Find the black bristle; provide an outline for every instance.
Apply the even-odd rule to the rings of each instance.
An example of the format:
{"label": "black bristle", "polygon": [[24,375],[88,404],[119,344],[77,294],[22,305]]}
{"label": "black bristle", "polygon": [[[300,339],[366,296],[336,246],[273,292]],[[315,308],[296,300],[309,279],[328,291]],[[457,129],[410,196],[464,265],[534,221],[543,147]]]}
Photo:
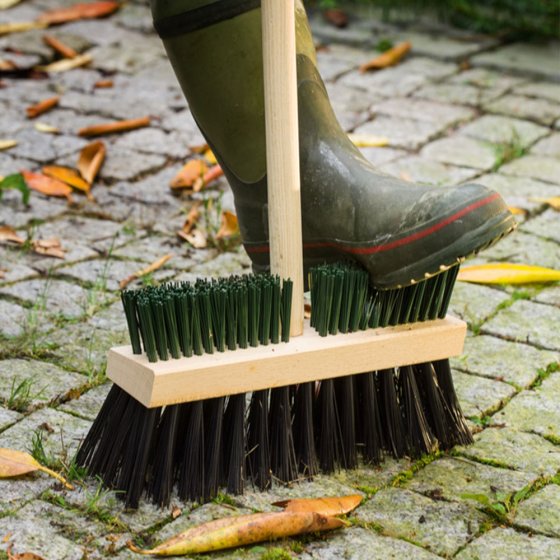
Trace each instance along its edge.
{"label": "black bristle", "polygon": [[402,412],[399,404],[396,387],[396,377],[393,369],[386,369],[378,372],[377,377],[379,392],[378,394],[381,413],[381,423],[383,431],[384,447],[388,451],[396,458],[401,458],[405,456],[407,452],[407,442],[404,430]]}
{"label": "black bristle", "polygon": [[340,463],[341,451],[341,437],[337,406],[334,389],[334,382],[331,378],[320,382],[317,399],[315,417],[316,450],[320,469],[325,473],[333,473]]}
{"label": "black bristle", "polygon": [[262,490],[268,489],[271,483],[270,460],[269,428],[268,425],[268,406],[269,390],[261,390],[253,393],[251,399],[248,420],[248,433],[247,437],[248,443],[248,471],[251,479],[258,488]]}
{"label": "black bristle", "polygon": [[204,496],[205,500],[209,500],[213,498],[217,495],[222,475],[223,464],[222,445],[222,440],[223,420],[225,401],[225,397],[218,397],[204,401],[205,444],[205,463],[204,467],[205,477],[205,491]]}
{"label": "black bristle", "polygon": [[284,482],[289,482],[295,480],[297,476],[297,467],[292,430],[292,425],[290,395],[290,387],[273,388],[270,393],[269,426],[270,440],[270,464],[272,473],[280,480]]}
{"label": "black bristle", "polygon": [[224,416],[224,439],[225,483],[228,492],[235,494],[243,493],[245,473],[245,450],[246,446],[245,435],[245,424],[246,394],[237,394],[229,397],[228,402]]}
{"label": "black bristle", "polygon": [[357,466],[356,432],[355,419],[356,421],[355,403],[354,376],[347,376],[334,379],[334,388],[337,401],[337,405],[341,434],[341,465],[345,468],[351,469]]}
{"label": "black bristle", "polygon": [[303,383],[295,387],[294,402],[293,427],[294,445],[299,472],[308,478],[312,478],[318,471],[317,458],[314,437],[313,407],[315,386],[314,382]]}
{"label": "black bristle", "polygon": [[362,453],[364,461],[373,464],[378,464],[382,458],[382,452],[383,440],[381,434],[381,423],[377,393],[375,382],[375,373],[371,372],[355,375],[357,390],[357,400],[356,423],[358,438],[362,445]]}

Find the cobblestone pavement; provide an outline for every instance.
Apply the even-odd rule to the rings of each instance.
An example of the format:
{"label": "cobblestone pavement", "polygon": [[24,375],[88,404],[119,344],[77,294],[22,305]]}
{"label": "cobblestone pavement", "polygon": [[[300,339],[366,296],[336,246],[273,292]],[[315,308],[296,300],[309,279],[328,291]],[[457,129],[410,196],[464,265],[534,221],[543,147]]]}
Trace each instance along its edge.
{"label": "cobblestone pavement", "polygon": [[[108,392],[104,369],[106,349],[126,340],[117,282],[169,252],[176,256],[144,282],[247,271],[250,263],[242,251],[194,250],[175,236],[194,200],[171,195],[168,182],[202,140],[152,28],[147,5],[131,2],[108,19],[72,22],[53,29],[52,34],[94,59],[89,67],[50,75],[45,79],[2,78],[0,93],[0,137],[17,139],[16,147],[0,152],[0,176],[50,163],[74,166],[85,141],[75,133],[81,126],[151,114],[151,127],[105,138],[108,156],[93,190],[94,202],[75,194],[76,205],[34,193],[26,207],[17,191],[6,191],[0,204],[0,222],[33,239],[59,237],[67,253],[63,261],[0,245],[0,446],[29,449],[41,440],[48,460],[68,462]],[[560,558],[560,371],[556,368],[560,346],[560,286],[500,288],[458,284],[451,307],[470,324],[464,355],[453,360],[456,389],[476,436],[474,445],[417,462],[386,460],[381,468],[361,468],[286,488],[221,500],[199,507],[174,500],[182,515],[143,504],[138,512],[125,511],[115,496],[90,480],[67,492],[42,473],[0,482],[0,559],[11,541],[16,551],[34,551],[49,560],[135,556],[124,547],[133,534],[152,544],[199,521],[255,508],[266,510],[276,496],[309,496],[363,492],[365,502],[353,515],[351,528],[319,538],[307,538],[273,545],[304,559],[438,558]],[[394,29],[364,17],[341,31],[314,20],[315,37],[327,46],[317,54],[337,114],[347,130],[389,137],[390,147],[363,149],[367,157],[384,172],[435,185],[475,180],[498,190],[519,211],[519,230],[476,261],[509,261],[560,268],[560,216],[542,200],[560,194],[560,74],[558,45],[500,44],[492,38],[472,37],[448,30]],[[0,57],[24,68],[52,60],[52,51],[42,43],[43,29],[0,36]],[[406,39],[413,41],[413,54],[398,66],[365,76],[356,67],[373,55],[372,47],[381,39]],[[57,136],[38,132],[25,116],[25,106],[60,93],[60,106],[37,119],[61,129]],[[60,0],[27,0],[0,14],[0,21],[28,21]],[[225,209],[233,205],[227,185],[223,181],[197,198],[221,199]],[[212,558],[260,558],[269,545],[219,555]],[[94,83],[109,75],[115,87],[97,90]],[[510,497],[523,488],[530,490],[518,501]]]}

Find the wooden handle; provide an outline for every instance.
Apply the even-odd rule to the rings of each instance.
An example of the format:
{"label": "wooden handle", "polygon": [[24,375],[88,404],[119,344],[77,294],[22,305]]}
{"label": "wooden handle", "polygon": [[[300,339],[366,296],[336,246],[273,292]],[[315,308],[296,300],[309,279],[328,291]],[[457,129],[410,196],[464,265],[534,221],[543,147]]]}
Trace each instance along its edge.
{"label": "wooden handle", "polygon": [[291,336],[301,335],[303,331],[303,264],[299,156],[295,30],[295,0],[262,0],[262,20],[267,170],[268,194],[268,215],[271,271],[283,278],[290,278],[294,281],[291,322]]}

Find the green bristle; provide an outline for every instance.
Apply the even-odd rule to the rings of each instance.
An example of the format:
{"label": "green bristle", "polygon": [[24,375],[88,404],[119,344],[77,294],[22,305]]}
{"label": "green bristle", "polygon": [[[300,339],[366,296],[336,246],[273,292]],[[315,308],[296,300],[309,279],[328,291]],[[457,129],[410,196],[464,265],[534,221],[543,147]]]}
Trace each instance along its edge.
{"label": "green bristle", "polygon": [[244,280],[239,282],[235,295],[237,308],[237,317],[238,321],[237,326],[237,332],[238,344],[240,348],[248,348],[249,332],[248,293],[248,287],[246,281]]}
{"label": "green bristle", "polygon": [[437,281],[437,277],[433,277],[423,282],[426,285],[420,307],[419,320],[424,321],[429,319],[429,314],[433,299],[434,299],[434,287]]}
{"label": "green bristle", "polygon": [[193,353],[193,346],[191,332],[191,308],[189,302],[189,294],[184,290],[178,290],[175,295],[174,300],[179,341],[182,353],[186,357],[191,357]]}
{"label": "green bristle", "polygon": [[418,284],[414,284],[405,288],[406,292],[405,299],[405,304],[403,307],[401,315],[401,323],[409,323],[410,319],[415,303],[418,290]]}
{"label": "green bristle", "polygon": [[214,352],[214,345],[212,329],[212,308],[210,292],[207,284],[199,283],[197,298],[199,303],[200,317],[200,330],[204,351],[210,354]]}
{"label": "green bristle", "polygon": [[125,290],[121,292],[121,299],[125,313],[132,348],[134,354],[141,354],[142,350],[136,308],[136,299],[137,291]]}
{"label": "green bristle", "polygon": [[271,319],[272,309],[272,283],[270,277],[262,276],[261,301],[261,309],[259,331],[259,340],[262,345],[268,345],[270,338]]}
{"label": "green bristle", "polygon": [[281,295],[280,279],[278,275],[275,275],[272,280],[272,298],[271,321],[271,329],[270,336],[272,344],[277,344],[280,340],[280,311],[281,303],[280,299]]}
{"label": "green bristle", "polygon": [[446,283],[445,289],[439,315],[439,318],[444,318],[447,312],[449,304],[452,294],[454,286],[459,270],[459,266],[455,266],[448,271],[449,272]]}
{"label": "green bristle", "polygon": [[406,289],[402,288],[394,291],[397,293],[395,295],[393,307],[389,321],[389,324],[393,326],[401,323],[401,319],[402,311],[404,303],[405,290]]}
{"label": "green bristle", "polygon": [[445,291],[447,277],[448,275],[448,271],[443,271],[445,272],[439,274],[436,278],[436,282],[434,288],[434,296],[432,299],[431,306],[428,313],[429,320],[435,320],[438,316],[441,305]]}
{"label": "green bristle", "polygon": [[148,357],[149,362],[157,362],[157,356],[156,342],[152,318],[152,314],[150,308],[150,300],[145,296],[139,296],[137,300],[137,306],[139,321],[140,331],[143,343],[144,349]]}
{"label": "green bristle", "polygon": [[315,328],[316,324],[316,320],[317,298],[317,291],[318,293],[317,284],[317,275],[316,268],[314,267],[309,269],[308,276],[308,282],[310,293],[311,314],[310,315],[310,326]]}
{"label": "green bristle", "polygon": [[376,310],[376,306],[377,294],[371,294],[366,298],[361,315],[359,318],[359,322],[358,326],[359,330],[365,330],[372,325],[375,317]]}
{"label": "green bristle", "polygon": [[249,342],[250,346],[254,347],[258,346],[259,340],[259,321],[261,297],[261,287],[257,278],[250,278],[248,284],[248,318],[249,328],[248,332],[249,336]]}
{"label": "green bristle", "polygon": [[152,295],[150,308],[152,313],[152,317],[158,355],[161,360],[169,360],[168,347],[168,339],[166,329],[163,303],[159,294],[155,295]]}
{"label": "green bristle", "polygon": [[423,299],[426,288],[426,282],[425,281],[418,283],[417,288],[414,306],[410,318],[410,322],[417,322],[419,319],[421,308],[421,303]]}
{"label": "green bristle", "polygon": [[290,338],[291,309],[292,303],[293,282],[289,279],[284,279],[282,284],[281,305],[280,318],[281,316],[281,338],[282,342],[288,342]]}
{"label": "green bristle", "polygon": [[345,283],[345,271],[342,269],[337,269],[333,277],[333,293],[332,310],[329,319],[329,334],[333,335],[337,334],[339,325],[344,283]]}
{"label": "green bristle", "polygon": [[226,316],[227,294],[227,287],[215,284],[214,283],[210,292],[212,327],[214,342],[218,351],[223,353],[225,350],[226,336]]}
{"label": "green bristle", "polygon": [[356,276],[355,291],[349,324],[349,332],[355,332],[362,327],[360,327],[361,320],[366,309],[366,303],[368,292],[368,278],[367,274],[359,274]]}
{"label": "green bristle", "polygon": [[190,303],[190,307],[192,311],[191,331],[193,344],[193,350],[195,355],[202,355],[204,351],[202,331],[201,306],[198,294],[194,293],[189,294]]}
{"label": "green bristle", "polygon": [[339,322],[339,330],[343,333],[347,333],[349,328],[351,312],[352,308],[356,284],[357,273],[357,269],[348,269],[347,273],[344,275]]}
{"label": "green bristle", "polygon": [[237,325],[238,317],[237,294],[237,283],[233,283],[226,291],[226,330],[227,346],[229,350],[233,350],[237,348]]}
{"label": "green bristle", "polygon": [[179,339],[179,333],[176,319],[174,299],[171,293],[168,293],[163,301],[163,306],[168,343],[168,347],[172,357],[176,359],[181,356],[181,349]]}

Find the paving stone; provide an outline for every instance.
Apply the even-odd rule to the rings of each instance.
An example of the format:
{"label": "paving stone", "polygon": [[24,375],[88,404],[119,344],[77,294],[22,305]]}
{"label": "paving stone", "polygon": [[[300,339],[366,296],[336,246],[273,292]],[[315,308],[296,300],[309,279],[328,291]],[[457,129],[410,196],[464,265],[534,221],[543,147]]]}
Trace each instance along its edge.
{"label": "paving stone", "polygon": [[522,392],[517,396],[502,410],[493,417],[493,422],[520,430],[534,432],[542,435],[560,438],[560,375],[553,373],[542,385],[534,389]]}
{"label": "paving stone", "polygon": [[222,276],[227,276],[233,274],[243,274],[251,272],[251,263],[250,259],[244,250],[240,248],[235,252],[222,253],[212,260],[202,264],[194,266],[190,271],[193,274],[215,277]]}
{"label": "paving stone", "polygon": [[427,158],[444,163],[484,170],[488,170],[494,166],[497,160],[496,148],[487,142],[459,135],[440,139],[430,143],[421,150],[421,155]]}
{"label": "paving stone", "polygon": [[525,222],[520,228],[520,230],[555,242],[560,244],[560,233],[558,212],[550,208],[540,215]]}
{"label": "paving stone", "polygon": [[17,298],[34,306],[34,308],[38,313],[51,315],[54,314],[61,315],[68,318],[75,318],[83,315],[87,296],[86,290],[77,284],[72,284],[61,280],[51,279],[37,279],[19,282],[10,286],[5,286],[0,289],[0,294],[9,295]]}
{"label": "paving stone", "polygon": [[146,33],[153,33],[153,21],[151,12],[148,6],[133,4],[126,4],[119,9],[117,13],[113,16],[112,20],[119,25],[125,28]]}
{"label": "paving stone", "polygon": [[[0,479],[0,515],[14,514],[24,504],[37,497],[48,488],[53,486],[53,479],[47,475],[39,471],[11,479]],[[3,523],[5,519],[2,519],[2,530],[5,527]]]}
{"label": "paving stone", "polygon": [[[373,522],[379,525],[387,532],[392,535],[411,540],[424,546],[437,554],[451,556],[462,546],[468,542],[486,519],[485,515],[461,503],[447,503],[434,500],[407,490],[396,488],[387,488],[381,490],[370,500],[356,511],[356,516],[367,522]],[[395,517],[396,511],[400,513]]]}
{"label": "paving stone", "polygon": [[101,407],[105,401],[111,386],[111,383],[106,383],[81,394],[78,397],[68,401],[58,407],[58,409],[93,421],[97,416]]}
{"label": "paving stone", "polygon": [[560,99],[560,85],[549,82],[537,82],[533,81],[519,86],[514,89],[516,93],[523,95],[546,98],[552,101],[558,102]]}
{"label": "paving stone", "polygon": [[483,322],[497,309],[500,304],[509,299],[509,295],[501,290],[492,288],[486,286],[461,282],[457,282],[454,287],[450,304],[450,310],[469,323],[477,325]]}
{"label": "paving stone", "polygon": [[460,448],[460,453],[475,460],[490,461],[495,461],[500,464],[522,471],[539,475],[553,476],[560,467],[560,449],[538,435],[522,432],[509,428],[488,428],[474,436],[475,442],[470,446]]}
{"label": "paving stone", "polygon": [[440,124],[441,123],[383,116],[380,116],[356,128],[355,132],[359,134],[370,134],[376,136],[388,137],[390,147],[412,149],[417,149],[446,128]]}
{"label": "paving stone", "polygon": [[540,140],[531,148],[530,152],[534,154],[553,157],[560,158],[560,133],[553,133],[553,134]]}
{"label": "paving stone", "polygon": [[457,371],[453,371],[453,380],[455,388],[465,416],[470,417],[481,417],[496,409],[516,393],[516,389],[507,383],[486,378],[463,373]]}
{"label": "paving stone", "polygon": [[144,154],[141,158],[137,157],[135,151],[116,149],[108,152],[107,157],[100,172],[100,177],[106,180],[117,181],[131,180],[140,175],[145,173],[152,172],[162,167],[165,163],[165,158],[159,155],[153,154]]}
{"label": "paving stone", "polygon": [[352,527],[329,536],[329,538],[321,541],[313,541],[305,549],[311,558],[319,560],[338,560],[342,558],[347,558],[353,560],[370,560],[374,558],[381,558],[389,560],[400,560],[404,558],[411,558],[421,560],[434,560],[439,557],[418,546],[399,539],[383,536],[359,527]]}
{"label": "paving stone", "polygon": [[[44,61],[51,61],[54,57],[54,53],[53,49],[47,46],[42,38],[45,31],[35,30],[25,32],[12,34],[8,39],[7,45],[16,51],[37,55]],[[67,33],[62,30],[53,30],[48,33],[78,52],[82,52],[88,49],[92,45],[88,40],[71,33]]]}
{"label": "paving stone", "polygon": [[66,135],[56,135],[40,133],[33,128],[24,128],[16,134],[14,139],[18,141],[17,145],[11,149],[11,154],[21,158],[29,159],[41,164],[52,162],[56,159],[77,152],[86,145],[86,141],[80,138]]}
{"label": "paving stone", "polygon": [[385,147],[382,148],[368,147],[366,148],[360,148],[360,150],[367,160],[376,167],[395,160],[408,154],[406,151],[402,150]]}
{"label": "paving stone", "polygon": [[421,86],[428,82],[428,78],[420,73],[409,73],[400,71],[398,68],[392,68],[374,73],[362,74],[357,71],[352,71],[346,74],[339,79],[340,83],[350,87],[388,97],[397,95],[406,96]]}
{"label": "paving stone", "polygon": [[170,263],[174,268],[183,269],[188,269],[196,263],[187,256],[183,256],[184,250],[184,243],[178,240],[177,236],[173,237],[160,235],[152,235],[132,242],[122,247],[115,249],[112,254],[117,257],[139,260],[148,263],[153,262],[166,254],[174,254]]}
{"label": "paving stone", "polygon": [[[15,158],[10,157],[6,150],[5,152],[0,152],[0,175],[5,176],[18,172],[19,170],[32,168],[36,164],[29,160],[13,157]],[[6,135],[6,130],[2,132]]]}
{"label": "paving stone", "polygon": [[485,115],[461,128],[461,134],[469,136],[497,144],[509,144],[523,147],[527,147],[538,139],[548,134],[548,129],[534,123],[524,120],[514,118],[495,115]]}
{"label": "paving stone", "polygon": [[482,494],[494,499],[497,492],[506,493],[512,493],[532,483],[537,475],[500,468],[479,463],[460,457],[444,457],[431,463],[416,473],[406,487],[431,497],[455,501],[466,501],[475,506],[479,503],[465,496],[467,494]]}
{"label": "paving stone", "polygon": [[0,248],[0,261],[2,264],[0,267],[1,274],[0,279],[0,283],[9,283],[32,277],[37,275],[37,271],[27,265],[22,263],[18,256],[22,254],[18,251],[3,251]]}
{"label": "paving stone", "polygon": [[560,556],[560,542],[555,539],[537,535],[528,535],[509,528],[496,528],[486,533],[471,543],[454,558],[458,560],[500,560],[506,557],[521,558],[525,560],[558,560]]}
{"label": "paving stone", "polygon": [[453,367],[477,375],[487,377],[514,384],[520,387],[526,387],[536,380],[539,369],[544,369],[551,363],[555,362],[558,356],[553,352],[540,350],[525,344],[517,344],[491,336],[480,335],[466,338],[464,354],[458,358],[453,358],[451,362]]}
{"label": "paving stone", "polygon": [[560,286],[553,286],[545,288],[536,295],[533,299],[536,301],[543,303],[547,303],[553,305],[560,306]]}
{"label": "paving stone", "polygon": [[549,126],[553,124],[560,115],[560,103],[554,103],[545,99],[532,98],[519,95],[508,94],[484,104],[484,110],[493,113],[503,114],[514,117],[530,119]]}
{"label": "paving stone", "polygon": [[23,417],[20,413],[0,406],[0,431],[3,430],[10,425],[15,423]]}
{"label": "paving stone", "polygon": [[352,130],[358,125],[370,119],[368,108],[371,103],[380,99],[379,95],[368,93],[348,87],[343,84],[337,82],[326,84],[331,105],[336,116],[343,129],[348,130]]}
{"label": "paving stone", "polygon": [[35,433],[41,433],[43,444],[46,454],[52,456],[56,459],[70,460],[73,456],[81,439],[85,436],[90,426],[90,422],[50,408],[44,408],[33,413],[0,434],[0,447],[5,447],[27,451],[32,448],[32,441]]}
{"label": "paving stone", "polygon": [[537,492],[528,499],[523,501],[518,507],[515,518],[515,524],[536,532],[545,534],[554,537],[560,537],[560,486],[556,484],[550,484]]}
{"label": "paving stone", "polygon": [[504,73],[503,71],[499,72],[485,68],[471,68],[467,70],[450,77],[447,81],[451,83],[473,85],[487,89],[492,89],[500,94],[528,82],[527,78]]}
{"label": "paving stone", "polygon": [[182,136],[176,131],[168,133],[156,128],[143,128],[131,132],[116,139],[111,147],[130,152],[152,153],[175,158],[186,158],[189,152]]}
{"label": "paving stone", "polygon": [[344,74],[356,68],[364,56],[364,52],[360,49],[356,49],[345,45],[336,44],[332,44],[317,52],[317,60],[318,68],[322,78],[326,82],[332,82]]}
{"label": "paving stone", "polygon": [[352,45],[357,46],[365,46],[371,44],[373,38],[371,30],[369,28],[357,25],[353,25],[342,28],[337,28],[326,22],[323,19],[319,14],[310,13],[309,18],[310,24],[313,31],[313,35],[315,39],[328,44],[332,42]]}
{"label": "paving stone", "polygon": [[385,172],[405,180],[417,183],[436,185],[451,185],[464,182],[478,174],[478,171],[471,168],[459,167],[444,164],[419,156],[402,157],[397,160],[381,166],[380,169]]}
{"label": "paving stone", "polygon": [[0,360],[0,399],[7,403],[16,387],[23,382],[29,382],[29,391],[27,396],[20,394],[27,401],[21,405],[27,410],[63,397],[72,390],[84,385],[86,381],[83,376],[63,370],[55,365],[35,360],[10,359],[8,360]]}
{"label": "paving stone", "polygon": [[560,183],[560,159],[553,158],[534,155],[527,155],[504,165],[500,168],[500,172],[509,175],[529,177],[556,184]]}
{"label": "paving stone", "polygon": [[497,191],[502,195],[509,206],[517,207],[532,212],[539,210],[544,208],[544,203],[537,200],[538,198],[545,199],[560,195],[560,187],[556,186],[533,179],[509,176],[503,175],[499,173],[494,173],[478,177],[475,181]]}
{"label": "paving stone", "polygon": [[558,244],[522,231],[518,231],[504,239],[499,243],[484,251],[481,257],[486,260],[495,261],[513,262],[517,263],[555,268],[558,266],[560,255],[560,248]]}
{"label": "paving stone", "polygon": [[0,334],[5,336],[12,337],[19,336],[24,330],[28,314],[29,311],[18,305],[2,299],[0,299],[0,317],[7,319],[0,322]]}
{"label": "paving stone", "polygon": [[494,99],[501,94],[501,91],[488,88],[480,88],[474,85],[451,83],[435,83],[426,85],[413,93],[414,97],[447,103],[477,107],[485,103]]}

